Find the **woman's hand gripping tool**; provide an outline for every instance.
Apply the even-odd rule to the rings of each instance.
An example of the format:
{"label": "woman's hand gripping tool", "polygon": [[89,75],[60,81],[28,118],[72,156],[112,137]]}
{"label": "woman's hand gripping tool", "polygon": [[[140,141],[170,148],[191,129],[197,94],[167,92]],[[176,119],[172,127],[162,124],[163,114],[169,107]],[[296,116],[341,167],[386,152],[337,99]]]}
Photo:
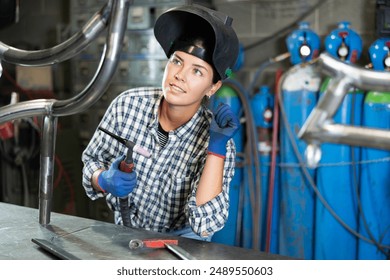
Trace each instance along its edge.
{"label": "woman's hand gripping tool", "polygon": [[[118,136],[103,128],[99,127],[99,129],[112,137],[124,145],[128,148],[126,156],[124,160],[120,164],[119,169],[126,173],[131,173],[134,167],[133,158],[133,151],[138,153],[148,158],[152,155],[147,151],[147,150],[131,141],[122,138]],[[124,227],[125,226],[130,226],[130,215],[128,205],[128,198],[126,197],[119,198],[120,210],[122,217]]]}

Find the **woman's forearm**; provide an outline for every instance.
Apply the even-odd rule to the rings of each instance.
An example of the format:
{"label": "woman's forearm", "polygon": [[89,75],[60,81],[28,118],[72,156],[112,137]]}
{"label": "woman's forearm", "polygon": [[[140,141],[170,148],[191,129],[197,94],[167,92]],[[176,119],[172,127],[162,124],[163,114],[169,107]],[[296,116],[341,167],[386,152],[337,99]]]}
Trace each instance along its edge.
{"label": "woman's forearm", "polygon": [[224,163],[224,158],[219,157],[208,153],[205,164],[200,180],[196,194],[196,202],[198,206],[206,203],[218,195],[222,192],[223,173]]}

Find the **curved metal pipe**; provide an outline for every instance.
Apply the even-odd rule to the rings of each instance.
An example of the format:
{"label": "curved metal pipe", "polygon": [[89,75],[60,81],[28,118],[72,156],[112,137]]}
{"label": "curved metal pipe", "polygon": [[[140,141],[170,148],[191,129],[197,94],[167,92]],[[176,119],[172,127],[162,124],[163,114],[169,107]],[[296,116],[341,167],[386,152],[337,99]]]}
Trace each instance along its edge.
{"label": "curved metal pipe", "polygon": [[306,120],[302,127],[297,136],[302,139],[306,141],[311,140],[322,140],[314,137],[318,132],[322,130],[322,125],[327,122],[333,117],[343,100],[345,95],[351,86],[350,82],[344,77],[336,77],[330,81],[327,89],[325,93],[318,102],[316,106],[312,111],[309,116]]}
{"label": "curved metal pipe", "polygon": [[126,28],[129,6],[129,0],[119,0],[114,3],[112,12],[111,21],[107,35],[107,42],[105,51],[98,69],[93,80],[81,93],[71,99],[55,102],[53,108],[53,115],[58,116],[63,116],[77,113],[86,109],[90,106],[102,96],[107,88],[116,70],[118,64],[124,36]]}
{"label": "curved metal pipe", "polygon": [[115,72],[118,63],[124,35],[126,27],[129,4],[129,0],[114,1],[111,12],[111,17],[104,53],[103,51],[101,62],[92,80],[83,91],[72,98],[65,100],[33,100],[21,102],[14,104],[5,106],[0,108],[0,123],[21,118],[47,114],[55,116],[64,116],[74,114],[83,111],[92,105],[103,95],[109,84]]}
{"label": "curved metal pipe", "polygon": [[52,107],[55,101],[56,100],[50,99],[38,99],[34,100],[26,101],[4,106],[0,108],[0,124],[13,120],[28,117],[47,115],[50,115],[52,111]]}
{"label": "curved metal pipe", "polygon": [[327,142],[383,149],[390,149],[390,132],[386,130],[345,125],[335,124],[333,118],[334,115],[340,106],[346,94],[351,88],[356,87],[361,90],[386,92],[390,87],[390,73],[366,69],[346,63],[334,58],[327,53],[323,53],[313,64],[317,64],[319,71],[332,77],[324,94],[305,122],[298,134],[298,137],[304,140],[309,144],[306,153],[306,160],[311,163],[312,168],[316,166],[320,159],[320,143]]}
{"label": "curved metal pipe", "polygon": [[350,84],[357,87],[362,90],[383,91],[388,92],[390,85],[390,72],[385,72],[362,68],[358,66],[346,63],[334,58],[330,54],[322,53],[317,61],[322,71],[323,72],[333,77],[344,77],[348,78]]}
{"label": "curved metal pipe", "polygon": [[83,26],[82,30],[73,35],[72,37],[60,44],[51,48],[42,50],[30,51],[23,50],[12,47],[0,41],[0,59],[12,64],[27,66],[39,66],[50,65],[70,59],[82,51],[106,28],[112,7],[111,1],[104,5],[102,9],[98,12]]}
{"label": "curved metal pipe", "polygon": [[[59,101],[54,99],[48,100],[44,99],[27,101],[5,106],[0,109],[0,123],[20,118],[40,115],[44,115],[44,128],[42,136],[41,159],[40,186],[40,202],[39,223],[45,225],[50,223],[50,216],[52,199],[55,143],[57,116],[63,116],[77,113],[86,109],[99,99],[107,88],[115,72],[118,63],[124,35],[126,27],[130,0],[112,0],[112,9],[109,17],[110,21],[106,44],[102,57],[101,62],[93,79],[86,87],[83,91],[74,97],[67,100]],[[53,55],[48,49],[38,53],[34,52],[25,52],[26,56],[22,57],[16,56],[12,63],[19,64],[23,64],[23,61],[28,61],[28,65],[37,65],[36,62],[50,64],[55,63],[62,59],[69,58],[75,55],[75,51],[80,49],[74,44],[78,41],[74,37],[57,49],[57,55],[53,60]],[[91,30],[100,30],[101,26],[93,24],[96,28]],[[91,40],[98,33],[92,32]],[[84,44],[81,48],[85,48],[87,44]],[[44,53],[48,57],[43,57]],[[90,23],[95,21],[91,19]]]}

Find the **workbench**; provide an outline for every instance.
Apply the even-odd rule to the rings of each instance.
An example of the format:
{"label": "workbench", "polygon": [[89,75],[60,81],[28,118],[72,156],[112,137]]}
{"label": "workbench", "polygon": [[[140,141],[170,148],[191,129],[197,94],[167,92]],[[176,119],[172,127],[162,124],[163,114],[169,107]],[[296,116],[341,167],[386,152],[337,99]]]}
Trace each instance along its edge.
{"label": "workbench", "polygon": [[114,224],[100,221],[52,212],[50,224],[43,226],[38,223],[38,209],[14,205],[0,202],[0,259],[7,260],[39,260],[62,259],[61,256],[56,255],[33,242],[32,239],[44,240],[62,252],[67,253],[75,259],[102,260],[178,260],[177,256],[166,249],[141,248],[130,250],[129,241],[135,239],[178,239],[179,246],[197,259],[204,260],[266,260],[289,259],[286,257],[244,248],[190,239],[182,237],[175,237],[165,234],[133,228],[129,228]]}

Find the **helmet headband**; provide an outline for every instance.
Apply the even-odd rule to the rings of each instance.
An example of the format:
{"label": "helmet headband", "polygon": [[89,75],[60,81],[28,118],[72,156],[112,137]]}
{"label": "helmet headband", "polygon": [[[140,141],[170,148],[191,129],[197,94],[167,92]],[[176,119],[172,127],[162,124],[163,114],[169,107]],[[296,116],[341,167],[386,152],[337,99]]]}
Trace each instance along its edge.
{"label": "helmet headband", "polygon": [[170,52],[171,54],[175,51],[182,51],[197,57],[208,63],[213,67],[212,57],[212,53],[209,52],[211,51],[206,50],[208,49],[197,42],[194,41],[192,42],[186,40],[182,40],[178,39],[180,40],[175,41],[172,47]]}

